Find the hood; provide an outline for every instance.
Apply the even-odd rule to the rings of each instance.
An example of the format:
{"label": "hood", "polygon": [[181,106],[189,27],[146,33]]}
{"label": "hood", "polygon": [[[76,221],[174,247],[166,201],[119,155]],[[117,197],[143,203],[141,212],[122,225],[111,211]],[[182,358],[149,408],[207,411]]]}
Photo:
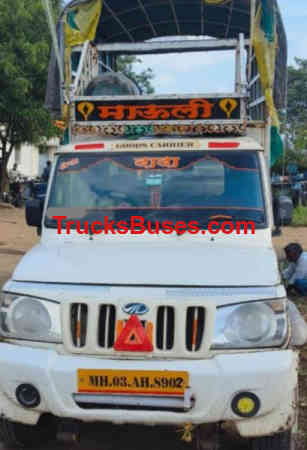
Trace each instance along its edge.
{"label": "hood", "polygon": [[184,241],[170,245],[154,242],[127,242],[107,243],[96,240],[79,243],[66,243],[61,245],[41,243],[26,254],[17,267],[13,275],[13,281],[24,281],[59,283],[130,285],[208,286],[271,286],[280,282],[276,256],[272,248],[246,247],[231,245],[220,245],[208,242],[204,243]]}

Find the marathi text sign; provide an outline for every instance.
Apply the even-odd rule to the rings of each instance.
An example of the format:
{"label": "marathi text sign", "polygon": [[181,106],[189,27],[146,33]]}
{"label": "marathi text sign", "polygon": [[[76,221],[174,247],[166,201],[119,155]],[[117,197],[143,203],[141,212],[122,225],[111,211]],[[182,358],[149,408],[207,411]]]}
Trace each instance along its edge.
{"label": "marathi text sign", "polygon": [[141,99],[116,101],[112,100],[78,101],[75,104],[75,117],[77,122],[88,121],[124,121],[128,122],[139,121],[177,121],[200,120],[240,120],[240,98],[212,98],[208,99],[202,98],[194,98],[192,99],[171,99],[145,100]]}

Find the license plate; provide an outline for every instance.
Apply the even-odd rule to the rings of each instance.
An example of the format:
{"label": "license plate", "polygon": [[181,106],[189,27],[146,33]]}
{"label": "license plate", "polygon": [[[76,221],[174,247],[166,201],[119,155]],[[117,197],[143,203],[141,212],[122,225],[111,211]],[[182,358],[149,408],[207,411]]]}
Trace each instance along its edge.
{"label": "license plate", "polygon": [[109,393],[163,395],[183,396],[185,391],[188,387],[189,383],[189,376],[188,372],[176,371],[140,371],[118,370],[95,370],[79,369],[77,374],[78,380],[78,393]]}

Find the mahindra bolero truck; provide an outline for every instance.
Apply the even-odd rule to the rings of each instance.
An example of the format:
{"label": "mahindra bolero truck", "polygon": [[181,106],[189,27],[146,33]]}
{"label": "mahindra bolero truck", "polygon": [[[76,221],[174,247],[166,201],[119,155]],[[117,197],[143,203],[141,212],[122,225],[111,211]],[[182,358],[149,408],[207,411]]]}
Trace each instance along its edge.
{"label": "mahindra bolero truck", "polygon": [[[249,29],[262,2],[236,0],[232,2],[158,2],[118,2],[104,1],[95,40],[71,47],[71,77],[68,88],[51,86],[48,100],[60,100],[66,115],[64,142],[55,154],[45,200],[35,198],[26,205],[27,224],[38,228],[40,240],[20,261],[11,277],[2,288],[0,307],[0,437],[8,445],[32,446],[60,435],[74,440],[82,423],[162,425],[182,429],[182,438],[203,450],[222,449],[223,436],[238,436],[253,450],[294,450],[298,405],[298,354],[291,344],[291,329],[286,292],[280,277],[277,259],[272,243],[274,224],[269,170],[276,133],[263,91],[263,74],[257,72],[258,55]],[[230,93],[159,95],[143,95],[131,81],[115,70],[119,55],[229,51],[235,56],[235,89]],[[274,17],[279,37],[276,78],[275,103],[282,97],[285,65],[285,36],[277,4],[274,0]],[[175,35],[210,35],[215,39],[154,39],[165,34],[162,17],[165,13]],[[76,22],[84,2],[76,1],[66,6],[61,19],[70,24],[72,16]],[[134,23],[134,18],[145,25],[139,29]],[[49,76],[57,66],[51,63]],[[226,58],[225,70],[230,69]]]}

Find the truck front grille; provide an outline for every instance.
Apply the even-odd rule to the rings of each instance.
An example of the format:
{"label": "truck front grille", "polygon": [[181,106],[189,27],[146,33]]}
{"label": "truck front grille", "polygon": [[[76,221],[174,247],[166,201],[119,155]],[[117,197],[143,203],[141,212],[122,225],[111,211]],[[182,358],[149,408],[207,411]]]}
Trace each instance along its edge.
{"label": "truck front grille", "polygon": [[[209,351],[210,344],[206,333],[206,321],[211,319],[207,312],[207,308],[202,306],[166,305],[150,306],[148,314],[138,317],[153,345],[152,356],[187,357],[195,358],[206,349]],[[69,315],[69,333],[64,332],[64,341],[67,348],[73,353],[79,353],[97,355],[116,355],[120,353],[113,347],[130,317],[122,311],[121,305],[106,303],[99,304],[81,303],[68,304],[66,310]],[[129,358],[129,351],[127,351],[127,355]],[[131,357],[135,354],[131,353]]]}

